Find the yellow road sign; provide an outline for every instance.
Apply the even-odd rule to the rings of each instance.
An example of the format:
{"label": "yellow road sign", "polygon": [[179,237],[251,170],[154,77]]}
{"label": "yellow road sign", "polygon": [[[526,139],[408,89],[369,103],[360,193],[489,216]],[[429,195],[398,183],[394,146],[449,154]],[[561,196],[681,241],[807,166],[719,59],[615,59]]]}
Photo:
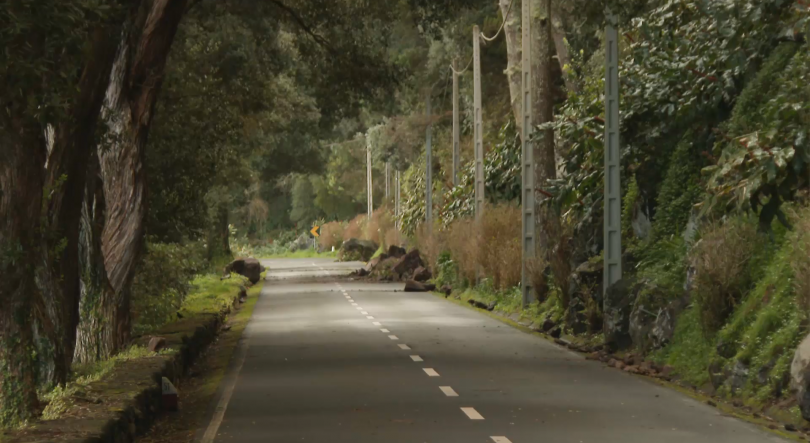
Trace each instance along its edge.
{"label": "yellow road sign", "polygon": [[319,232],[320,226],[315,226],[311,229],[310,233],[316,238],[320,236]]}

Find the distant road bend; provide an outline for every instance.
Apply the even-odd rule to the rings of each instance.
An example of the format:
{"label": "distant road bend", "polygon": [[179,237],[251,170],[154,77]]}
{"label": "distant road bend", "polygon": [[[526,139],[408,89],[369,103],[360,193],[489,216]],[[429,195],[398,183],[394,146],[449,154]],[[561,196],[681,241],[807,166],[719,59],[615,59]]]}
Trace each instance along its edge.
{"label": "distant road bend", "polygon": [[325,259],[267,260],[268,280],[229,372],[222,384],[210,422],[197,435],[203,443],[305,442],[398,443],[731,443],[781,442],[785,441],[673,391],[619,371],[607,369],[537,337],[521,332],[485,315],[428,294],[400,292],[402,285],[350,281],[344,278],[324,278],[350,273],[359,263],[335,263]]}

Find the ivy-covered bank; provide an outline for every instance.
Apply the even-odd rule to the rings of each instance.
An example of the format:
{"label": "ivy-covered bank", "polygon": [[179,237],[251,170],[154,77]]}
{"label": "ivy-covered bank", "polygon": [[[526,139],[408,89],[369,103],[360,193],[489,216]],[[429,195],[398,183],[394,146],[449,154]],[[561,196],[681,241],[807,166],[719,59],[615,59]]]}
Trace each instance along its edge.
{"label": "ivy-covered bank", "polygon": [[429,260],[437,286],[451,285],[461,300],[471,300],[550,333],[576,337],[614,352],[635,354],[668,369],[682,383],[756,411],[765,411],[788,421],[810,420],[810,401],[796,394],[805,390],[802,372],[810,369],[810,355],[796,355],[799,344],[810,332],[810,140],[810,44],[805,40],[810,9],[803,1],[735,1],[661,0],[628,7],[621,45],[624,281],[609,290],[602,289],[604,53],[599,39],[569,38],[570,68],[557,78],[560,85],[565,81],[565,96],[556,100],[554,121],[537,129],[554,129],[558,175],[537,190],[560,225],[548,247],[531,260],[529,276],[535,284],[537,301],[523,309],[520,294],[520,142],[505,106],[498,131],[487,131],[485,169],[488,208],[479,224],[472,221],[473,163],[465,162],[459,186],[452,186],[451,165],[446,161],[453,143],[439,131],[434,152],[434,213],[438,219],[432,231],[424,226],[424,164],[416,162],[404,173],[402,230]]}

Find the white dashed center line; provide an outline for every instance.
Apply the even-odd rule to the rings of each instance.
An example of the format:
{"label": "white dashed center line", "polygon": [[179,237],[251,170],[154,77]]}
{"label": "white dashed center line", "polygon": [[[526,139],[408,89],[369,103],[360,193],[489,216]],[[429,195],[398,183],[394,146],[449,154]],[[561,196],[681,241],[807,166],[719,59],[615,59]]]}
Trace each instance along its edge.
{"label": "white dashed center line", "polygon": [[410,358],[415,362],[421,362],[424,360],[418,355],[411,355]]}
{"label": "white dashed center line", "polygon": [[398,340],[398,337],[395,335],[388,335],[389,339],[394,340]]}
{"label": "white dashed center line", "polygon": [[511,441],[507,438],[503,436],[492,436],[491,439],[492,439],[494,443],[511,443]]}
{"label": "white dashed center line", "polygon": [[389,333],[391,332],[387,329],[380,329],[381,332],[385,333]]}
{"label": "white dashed center line", "polygon": [[410,350],[411,348],[406,344],[399,344],[400,349],[405,350]]}
{"label": "white dashed center line", "polygon": [[469,419],[474,420],[484,420],[484,417],[475,410],[474,408],[470,407],[462,407],[461,410],[467,415]]}
{"label": "white dashed center line", "polygon": [[449,386],[439,386],[440,390],[448,397],[458,397],[458,394]]}
{"label": "white dashed center line", "polygon": [[372,316],[366,316],[367,319],[374,319],[374,317]]}
{"label": "white dashed center line", "polygon": [[439,377],[439,375],[437,371],[436,371],[432,368],[423,368],[423,370],[428,376],[433,377]]}
{"label": "white dashed center line", "polygon": [[376,326],[381,326],[381,323],[379,322],[373,322],[372,324]]}

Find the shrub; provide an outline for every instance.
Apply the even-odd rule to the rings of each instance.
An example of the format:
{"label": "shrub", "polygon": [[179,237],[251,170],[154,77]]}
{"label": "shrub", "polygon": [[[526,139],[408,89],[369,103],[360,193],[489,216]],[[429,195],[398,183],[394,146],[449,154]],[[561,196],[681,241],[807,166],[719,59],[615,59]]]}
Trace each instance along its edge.
{"label": "shrub", "polygon": [[394,245],[399,246],[403,246],[404,240],[399,230],[394,227],[388,230],[385,234],[384,240],[384,244],[388,247]]}
{"label": "shrub", "polygon": [[344,223],[335,221],[322,225],[320,231],[320,236],[318,240],[320,245],[324,250],[328,250],[334,247],[338,250],[340,248],[344,239],[344,231],[346,228]]}
{"label": "shrub", "polygon": [[354,238],[361,239],[365,231],[365,227],[366,223],[367,215],[363,214],[360,214],[350,221],[347,226],[343,234],[343,239],[346,240]]}
{"label": "shrub", "polygon": [[205,271],[208,264],[205,259],[206,251],[203,243],[191,243],[186,245],[150,243],[147,246],[147,251],[137,269],[132,286],[132,304],[133,330],[136,335],[144,333],[159,327],[176,318],[175,316],[192,287],[191,282],[196,275]]}
{"label": "shrub", "polygon": [[754,281],[749,269],[749,264],[758,248],[763,247],[763,242],[757,231],[756,223],[749,217],[733,218],[725,223],[712,223],[704,231],[701,239],[690,252],[691,260],[696,272],[695,279],[695,302],[699,309],[700,322],[704,333],[710,336],[719,330],[743,296],[753,285]]}

